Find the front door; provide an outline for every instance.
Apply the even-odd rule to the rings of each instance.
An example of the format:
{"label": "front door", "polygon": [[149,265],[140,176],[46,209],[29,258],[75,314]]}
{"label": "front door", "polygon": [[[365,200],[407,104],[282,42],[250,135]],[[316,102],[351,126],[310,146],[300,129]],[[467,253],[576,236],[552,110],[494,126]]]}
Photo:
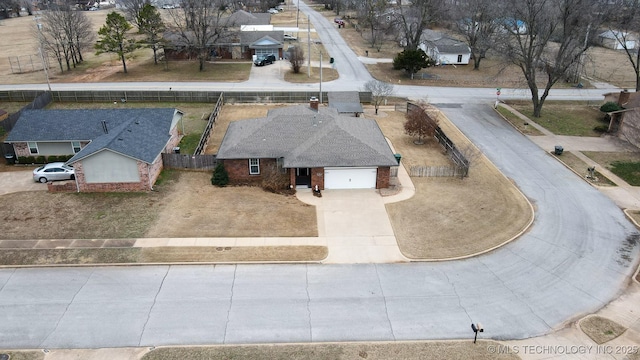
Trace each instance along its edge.
{"label": "front door", "polygon": [[309,168],[296,168],[296,186],[303,186],[310,187],[311,185],[311,172]]}

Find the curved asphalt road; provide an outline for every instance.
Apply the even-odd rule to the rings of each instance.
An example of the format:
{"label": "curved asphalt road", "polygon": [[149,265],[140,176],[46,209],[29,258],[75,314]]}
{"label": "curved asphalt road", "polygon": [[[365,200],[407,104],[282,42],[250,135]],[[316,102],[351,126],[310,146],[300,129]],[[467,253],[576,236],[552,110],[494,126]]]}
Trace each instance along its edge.
{"label": "curved asphalt road", "polygon": [[[480,336],[498,339],[526,338],[546,333],[577,316],[595,311],[619,295],[624,288],[638,256],[637,233],[611,201],[567,170],[496,116],[487,101],[491,96],[489,89],[456,91],[452,89],[399,88],[438,103],[457,126],[470,137],[503,172],[515,181],[536,206],[536,220],[530,231],[519,239],[489,254],[457,262],[368,265],[236,265],[0,269],[0,343],[3,348],[85,348],[227,343],[316,342],[326,341],[467,338],[471,336],[470,323],[481,321],[487,331]],[[584,92],[566,90],[565,96],[583,96]]]}

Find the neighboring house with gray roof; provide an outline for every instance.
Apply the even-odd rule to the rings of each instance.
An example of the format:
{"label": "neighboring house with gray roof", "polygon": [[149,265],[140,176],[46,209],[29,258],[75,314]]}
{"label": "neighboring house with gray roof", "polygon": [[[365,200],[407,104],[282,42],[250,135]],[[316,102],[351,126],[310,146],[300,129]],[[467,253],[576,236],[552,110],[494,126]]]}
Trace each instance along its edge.
{"label": "neighboring house with gray roof", "polygon": [[242,48],[243,58],[247,58],[251,59],[254,55],[266,55],[271,54],[275,55],[277,59],[283,58],[283,53],[284,31],[273,30],[271,31],[240,31],[240,43]]}
{"label": "neighboring house with gray roof", "polygon": [[471,53],[469,46],[464,42],[451,38],[442,33],[427,29],[423,32],[421,44],[419,46],[429,57],[435,61],[437,65],[465,65],[469,64]]}
{"label": "neighboring house with gray roof", "polygon": [[368,119],[342,116],[334,108],[318,107],[318,99],[312,99],[310,105],[302,105],[279,108],[270,110],[265,118],[251,119],[234,122],[230,124],[218,151],[217,158],[222,160],[232,182],[238,184],[261,183],[264,174],[270,171],[288,172],[291,185],[327,189],[382,188],[389,187],[390,166],[399,166],[395,157],[376,122]]}
{"label": "neighboring house with gray roof", "polygon": [[357,117],[364,112],[360,100],[359,91],[332,91],[328,93],[328,105],[330,108],[334,108],[341,114],[352,114]]}
{"label": "neighboring house with gray roof", "polygon": [[18,157],[29,156],[51,156],[74,155],[66,164],[74,166],[78,191],[88,192],[105,191],[145,191],[151,189],[163,167],[161,153],[172,152],[180,139],[176,126],[182,117],[183,112],[172,108],[155,108],[151,109],[88,109],[66,110],[24,110],[5,142],[12,144]]}

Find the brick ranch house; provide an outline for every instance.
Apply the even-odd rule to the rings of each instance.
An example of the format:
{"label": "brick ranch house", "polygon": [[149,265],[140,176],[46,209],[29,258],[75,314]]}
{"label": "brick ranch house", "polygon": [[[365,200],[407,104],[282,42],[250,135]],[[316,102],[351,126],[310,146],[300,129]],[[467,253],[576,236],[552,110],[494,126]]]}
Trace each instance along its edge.
{"label": "brick ranch house", "polygon": [[368,119],[340,115],[336,109],[324,107],[318,108],[318,99],[312,98],[310,104],[271,109],[265,118],[251,119],[233,122],[229,126],[220,146],[217,159],[222,160],[231,182],[237,184],[255,184],[261,182],[265,167],[275,167],[283,173],[288,173],[291,185],[325,189],[388,188],[390,179],[390,167],[399,165],[376,122]]}
{"label": "brick ranch house", "polygon": [[183,115],[181,111],[171,108],[155,108],[151,109],[88,109],[66,110],[24,110],[5,142],[13,144],[16,156],[47,156],[74,155],[67,163],[75,168],[75,190],[82,192],[135,191],[146,191],[151,190],[163,167],[161,153],[170,152],[181,141],[176,127]]}

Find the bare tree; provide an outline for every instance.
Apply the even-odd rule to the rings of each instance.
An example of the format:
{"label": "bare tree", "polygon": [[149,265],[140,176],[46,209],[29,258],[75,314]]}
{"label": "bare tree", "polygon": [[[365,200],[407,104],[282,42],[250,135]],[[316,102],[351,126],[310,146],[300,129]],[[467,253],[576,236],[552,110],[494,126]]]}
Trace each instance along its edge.
{"label": "bare tree", "polygon": [[[357,13],[358,19],[358,24],[367,30],[367,40],[372,48],[379,48],[383,36],[386,29],[391,22],[386,20],[387,0],[362,0],[358,5]],[[389,20],[391,20],[391,18],[389,14]]]}
{"label": "bare tree", "polygon": [[[534,117],[539,117],[545,100],[552,86],[565,77],[574,66],[581,61],[583,55],[590,46],[594,31],[590,30],[597,28],[599,24],[596,7],[598,0],[509,0],[504,2],[502,6],[508,16],[505,29],[512,34],[509,41],[505,42],[501,51],[509,60],[521,69],[531,93]],[[544,88],[541,95],[538,85],[538,74],[542,74],[544,81]]]}
{"label": "bare tree", "polygon": [[411,136],[415,136],[418,138],[413,142],[416,144],[424,144],[424,139],[428,137],[432,137],[439,125],[439,121],[437,117],[430,116],[428,112],[429,105],[421,101],[417,106],[410,109],[405,116],[406,120],[404,125],[405,133]]}
{"label": "bare tree", "polygon": [[288,50],[289,54],[288,53],[289,60],[292,69],[295,74],[299,73],[302,65],[303,64],[305,59],[304,54],[304,52],[300,46],[294,46]]}
{"label": "bare tree", "polygon": [[150,0],[119,0],[123,12],[127,21],[128,21],[134,25],[140,30],[140,14],[142,10],[146,4],[150,4]]}
{"label": "bare tree", "polygon": [[227,25],[230,21],[226,0],[183,0],[179,9],[170,9],[169,13],[172,23],[171,24],[177,35],[188,50],[196,53],[199,61],[199,70],[203,71],[206,60],[210,58],[211,47],[219,40],[226,37],[229,33]]}
{"label": "bare tree", "polygon": [[394,10],[393,14],[400,38],[400,42],[405,49],[416,50],[420,44],[423,31],[428,28],[429,25],[442,18],[445,12],[445,2],[441,0],[416,0],[407,5],[402,5],[402,1],[397,1],[393,8]]}
{"label": "bare tree", "polygon": [[95,40],[95,33],[92,27],[92,23],[84,12],[80,11],[74,11],[68,6],[53,7],[48,11],[42,13],[41,24],[38,25],[38,30],[35,35],[39,40],[44,50],[49,54],[53,54],[57,61],[61,72],[64,71],[63,64],[69,70],[84,61],[82,52],[91,48]]}
{"label": "bare tree", "polygon": [[457,4],[451,7],[451,12],[455,25],[454,30],[463,36],[471,51],[471,57],[474,62],[474,70],[478,70],[480,65],[481,60],[485,58],[488,51],[497,43],[505,41],[504,37],[505,33],[498,20],[501,16],[499,3],[494,0],[468,0]]}
{"label": "bare tree", "polygon": [[626,54],[635,74],[635,90],[640,92],[640,51],[637,50],[638,44],[634,34],[640,33],[640,0],[630,0],[621,5],[610,6],[608,14],[609,20],[609,29],[608,33],[612,35]]}
{"label": "bare tree", "polygon": [[379,107],[387,98],[393,94],[394,90],[394,85],[380,81],[375,79],[369,81],[365,83],[364,87],[364,91],[369,91],[372,95],[372,101],[375,107],[375,113],[377,116]]}

